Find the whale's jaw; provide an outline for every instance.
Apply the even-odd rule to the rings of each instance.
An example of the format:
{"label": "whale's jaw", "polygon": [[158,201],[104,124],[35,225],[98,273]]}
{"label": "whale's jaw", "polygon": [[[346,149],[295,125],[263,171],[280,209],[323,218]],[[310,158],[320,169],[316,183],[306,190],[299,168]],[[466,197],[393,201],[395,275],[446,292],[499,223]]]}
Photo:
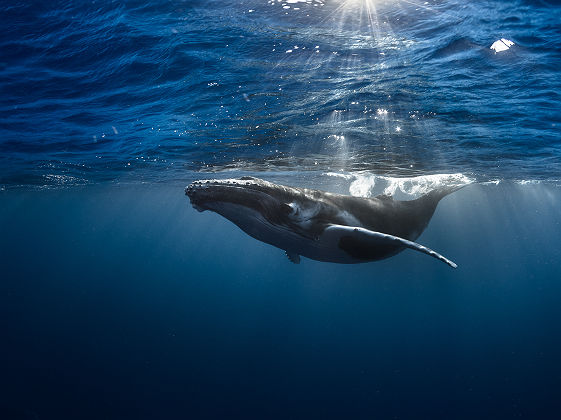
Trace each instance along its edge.
{"label": "whale's jaw", "polygon": [[252,237],[285,250],[293,247],[295,243],[309,240],[301,231],[290,222],[290,215],[296,210],[287,203],[297,203],[298,207],[304,208],[309,200],[296,189],[275,184],[252,177],[244,177],[239,179],[209,180],[194,181],[185,188],[185,193],[190,199],[191,205],[198,211],[211,211],[221,215],[235,224]]}
{"label": "whale's jaw", "polygon": [[256,206],[259,200],[265,198],[266,193],[259,191],[259,183],[255,182],[253,178],[248,178],[217,180],[202,180],[194,181],[185,188],[185,193],[190,199],[192,206],[198,210],[212,210],[216,203],[222,203],[243,204],[249,207]]}
{"label": "whale's jaw", "polygon": [[230,206],[243,207],[248,211],[260,213],[266,219],[273,223],[278,222],[282,213],[290,210],[283,207],[287,199],[293,199],[291,188],[278,185],[252,177],[243,177],[238,179],[210,180],[194,181],[185,188],[185,193],[190,199],[192,206],[199,211],[210,210],[218,213],[228,218],[224,213]]}

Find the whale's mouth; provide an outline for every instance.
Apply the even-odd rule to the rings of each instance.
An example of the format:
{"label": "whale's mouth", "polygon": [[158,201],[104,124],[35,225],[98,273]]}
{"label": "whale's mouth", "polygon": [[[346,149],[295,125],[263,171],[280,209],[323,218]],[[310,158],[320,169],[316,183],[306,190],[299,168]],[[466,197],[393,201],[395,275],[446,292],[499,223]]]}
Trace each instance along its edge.
{"label": "whale's mouth", "polygon": [[197,211],[211,210],[216,211],[217,205],[234,204],[239,205],[257,210],[263,201],[270,197],[270,192],[265,182],[251,177],[243,177],[238,179],[208,180],[197,180],[188,185],[185,189],[185,193],[189,198],[192,205]]}

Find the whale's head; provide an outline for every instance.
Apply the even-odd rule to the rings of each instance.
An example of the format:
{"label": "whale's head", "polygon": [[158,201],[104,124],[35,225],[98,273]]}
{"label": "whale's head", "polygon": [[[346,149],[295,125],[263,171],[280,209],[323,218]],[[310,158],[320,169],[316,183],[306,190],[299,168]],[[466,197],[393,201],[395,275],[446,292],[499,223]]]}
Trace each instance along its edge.
{"label": "whale's head", "polygon": [[219,214],[239,225],[249,223],[250,219],[258,219],[263,222],[276,225],[282,225],[295,218],[301,213],[309,213],[309,209],[318,205],[301,189],[279,185],[253,177],[243,177],[238,179],[206,180],[195,181],[186,187],[185,192],[190,199],[192,206],[199,211],[209,210]]}
{"label": "whale's head", "polygon": [[243,177],[238,179],[221,179],[199,180],[193,182],[185,188],[185,193],[190,199],[191,203],[195,209],[202,211],[209,210],[213,211],[225,205],[238,205],[252,209],[260,209],[265,201],[278,200],[280,197],[280,192],[278,186],[257,178],[249,177]]}

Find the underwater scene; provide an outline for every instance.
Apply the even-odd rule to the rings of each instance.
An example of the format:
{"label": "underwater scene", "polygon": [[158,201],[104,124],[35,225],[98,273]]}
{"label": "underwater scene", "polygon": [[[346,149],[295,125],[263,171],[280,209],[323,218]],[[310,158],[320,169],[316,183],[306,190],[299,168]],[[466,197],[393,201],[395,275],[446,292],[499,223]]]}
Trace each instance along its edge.
{"label": "underwater scene", "polygon": [[340,418],[363,419],[559,419],[561,414],[561,5],[557,0],[232,0],[80,1],[2,2],[0,13],[0,419],[278,419]]}

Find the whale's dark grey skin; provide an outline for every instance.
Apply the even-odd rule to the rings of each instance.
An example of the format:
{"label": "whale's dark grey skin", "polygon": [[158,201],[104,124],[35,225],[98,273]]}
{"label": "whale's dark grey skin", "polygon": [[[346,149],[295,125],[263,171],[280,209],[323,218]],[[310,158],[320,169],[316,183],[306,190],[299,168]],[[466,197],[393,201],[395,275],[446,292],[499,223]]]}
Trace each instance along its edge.
{"label": "whale's dark grey skin", "polygon": [[301,256],[320,261],[340,263],[361,263],[389,258],[407,248],[422,252],[438,259],[455,268],[456,264],[434,251],[414,242],[426,228],[440,200],[459,187],[445,187],[434,190],[417,199],[408,201],[398,201],[388,196],[383,195],[372,198],[362,198],[337,194],[310,189],[285,186],[252,177],[244,177],[237,179],[195,181],[186,187],[185,192],[194,208],[200,211],[209,210],[217,213],[233,222],[250,236],[284,250],[292,262],[299,263]]}

